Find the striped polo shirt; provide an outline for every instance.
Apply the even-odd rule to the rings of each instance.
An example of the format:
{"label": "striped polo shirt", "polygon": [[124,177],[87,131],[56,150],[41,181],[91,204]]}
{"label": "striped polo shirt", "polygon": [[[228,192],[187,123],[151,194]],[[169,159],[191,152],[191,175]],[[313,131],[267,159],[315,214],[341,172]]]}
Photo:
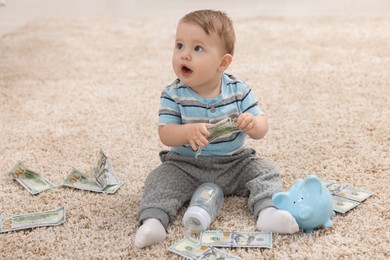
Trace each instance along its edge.
{"label": "striped polo shirt", "polygon": [[[159,125],[173,124],[206,123],[215,123],[229,116],[237,116],[242,113],[247,112],[257,115],[263,114],[252,91],[246,83],[237,79],[232,75],[225,73],[222,75],[221,88],[221,93],[218,97],[212,98],[204,98],[199,95],[189,87],[184,85],[178,78],[171,84],[163,89],[161,96],[161,106],[159,112]],[[239,132],[224,136],[210,143],[204,147],[200,156],[219,156],[230,155],[239,152],[244,148],[246,136],[245,132]],[[187,144],[182,146],[171,147],[171,151],[187,156],[195,156],[196,152],[192,150],[191,145]]]}

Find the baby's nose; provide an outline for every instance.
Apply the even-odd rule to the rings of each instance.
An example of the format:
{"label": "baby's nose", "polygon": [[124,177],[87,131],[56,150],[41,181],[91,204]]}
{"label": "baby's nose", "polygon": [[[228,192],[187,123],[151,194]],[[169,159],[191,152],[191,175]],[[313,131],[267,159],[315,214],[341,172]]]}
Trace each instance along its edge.
{"label": "baby's nose", "polygon": [[189,51],[183,51],[181,57],[183,60],[190,60],[191,59],[191,55]]}

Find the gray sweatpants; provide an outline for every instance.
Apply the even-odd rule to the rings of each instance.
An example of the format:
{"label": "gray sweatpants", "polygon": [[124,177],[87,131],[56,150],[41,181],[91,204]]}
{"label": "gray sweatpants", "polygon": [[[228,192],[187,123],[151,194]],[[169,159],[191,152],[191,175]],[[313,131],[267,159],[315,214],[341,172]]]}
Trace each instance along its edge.
{"label": "gray sweatpants", "polygon": [[223,191],[225,195],[233,195],[249,197],[248,205],[253,215],[257,218],[259,212],[264,208],[273,206],[271,198],[273,194],[282,190],[282,186],[280,174],[276,168],[266,161],[258,157],[254,149],[246,149],[241,152],[232,156],[210,157],[200,157],[198,158],[183,156],[173,152],[165,151],[160,152],[160,157],[162,164],[152,171],[148,176],[145,183],[144,193],[140,205],[138,213],[139,225],[147,218],[158,218],[166,229],[169,223],[176,215],[178,210],[182,207],[184,203],[190,200],[197,187],[203,183],[210,182],[217,184]]}

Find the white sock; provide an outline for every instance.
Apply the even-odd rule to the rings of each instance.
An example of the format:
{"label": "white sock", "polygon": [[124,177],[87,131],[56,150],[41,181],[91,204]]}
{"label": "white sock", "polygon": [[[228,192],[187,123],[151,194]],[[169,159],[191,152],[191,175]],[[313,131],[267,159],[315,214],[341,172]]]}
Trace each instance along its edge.
{"label": "white sock", "polygon": [[135,238],[135,246],[138,248],[142,248],[156,244],[161,242],[165,240],[166,236],[166,232],[164,227],[158,219],[154,218],[148,218],[150,219],[146,219],[137,231]]}
{"label": "white sock", "polygon": [[266,231],[270,231],[274,233],[285,233],[292,234],[299,231],[299,226],[295,219],[290,212],[284,210],[280,210],[273,207],[268,207],[260,211],[256,225],[260,230]]}

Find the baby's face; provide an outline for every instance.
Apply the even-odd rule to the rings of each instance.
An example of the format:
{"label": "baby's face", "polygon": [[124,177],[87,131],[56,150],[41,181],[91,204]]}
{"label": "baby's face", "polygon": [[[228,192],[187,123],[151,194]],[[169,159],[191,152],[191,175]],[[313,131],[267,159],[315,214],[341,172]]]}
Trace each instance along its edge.
{"label": "baby's face", "polygon": [[172,59],[173,68],[178,78],[186,85],[191,87],[196,91],[200,90],[204,91],[207,86],[214,86],[220,83],[221,72],[218,68],[222,61],[224,53],[222,50],[222,41],[215,32],[211,32],[209,35],[198,25],[190,23],[186,23],[180,22],[177,29],[176,36],[175,46]]}

